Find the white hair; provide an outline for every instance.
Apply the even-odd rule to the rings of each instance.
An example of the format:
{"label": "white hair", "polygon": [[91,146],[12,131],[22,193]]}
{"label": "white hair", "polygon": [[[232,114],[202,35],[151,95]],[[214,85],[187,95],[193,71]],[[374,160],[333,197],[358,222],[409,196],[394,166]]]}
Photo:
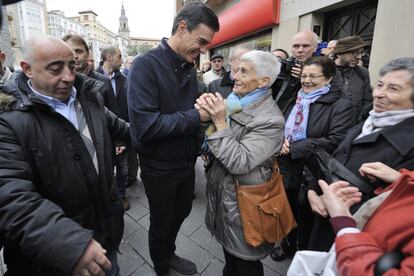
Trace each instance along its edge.
{"label": "white hair", "polygon": [[280,72],[281,65],[279,59],[274,55],[272,53],[258,50],[254,50],[246,53],[241,56],[240,61],[243,62],[248,62],[253,64],[256,70],[256,73],[259,78],[266,77],[270,78],[268,84],[267,82],[266,88],[270,88],[273,83],[276,79]]}

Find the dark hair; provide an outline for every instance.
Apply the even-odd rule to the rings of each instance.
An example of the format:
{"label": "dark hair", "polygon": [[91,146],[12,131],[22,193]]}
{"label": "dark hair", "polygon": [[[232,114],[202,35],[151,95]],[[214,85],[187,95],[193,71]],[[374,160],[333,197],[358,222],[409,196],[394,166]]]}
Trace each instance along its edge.
{"label": "dark hair", "polygon": [[101,59],[102,61],[106,61],[106,57],[108,54],[112,56],[115,54],[118,48],[114,46],[108,46],[104,48],[101,53]]}
{"label": "dark hair", "polygon": [[71,41],[75,43],[75,44],[82,45],[85,49],[88,54],[89,52],[89,48],[86,42],[81,36],[74,34],[67,34],[61,39],[66,42]]}
{"label": "dark hair", "polygon": [[302,67],[313,65],[317,65],[321,67],[322,68],[322,72],[326,79],[328,79],[334,76],[336,72],[336,66],[334,61],[328,57],[322,56],[314,56],[305,60]]}
{"label": "dark hair", "polygon": [[288,52],[283,49],[279,48],[275,49],[271,51],[272,53],[276,51],[279,51],[284,53],[286,57],[286,59],[290,57],[289,56]]}
{"label": "dark hair", "polygon": [[175,17],[171,34],[174,35],[177,31],[180,21],[183,20],[186,22],[188,31],[190,32],[196,28],[199,24],[203,24],[211,28],[215,32],[219,31],[219,23],[218,19],[216,15],[212,10],[202,3],[196,2],[192,2],[184,5],[184,6]]}

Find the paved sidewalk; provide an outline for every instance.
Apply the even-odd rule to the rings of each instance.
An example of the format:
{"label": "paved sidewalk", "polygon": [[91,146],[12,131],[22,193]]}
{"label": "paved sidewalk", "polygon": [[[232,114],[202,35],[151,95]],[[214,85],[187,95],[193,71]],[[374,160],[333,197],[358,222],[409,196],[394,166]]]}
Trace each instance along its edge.
{"label": "paved sidewalk", "polygon": [[[176,244],[177,248],[177,254],[195,262],[198,269],[198,275],[209,276],[215,276],[222,275],[222,270],[224,266],[224,257],[222,248],[205,227],[204,220],[205,213],[206,199],[204,192],[205,186],[205,181],[201,161],[196,164],[196,200],[194,200],[191,214],[186,220],[182,226],[178,235]],[[122,255],[117,256],[121,271],[122,276],[151,276],[156,275],[153,269],[151,260],[149,254],[148,241],[149,215],[148,204],[142,183],[140,182],[127,190],[130,200],[131,208],[125,215],[125,227],[124,236],[120,248]],[[263,261],[265,274],[267,276],[278,276],[285,275],[291,260],[287,260],[283,262],[275,262],[268,257]],[[3,275],[3,269],[0,254],[0,275]],[[173,275],[181,275],[181,274],[173,272]]]}
{"label": "paved sidewalk", "polygon": [[[176,244],[177,248],[177,254],[195,262],[198,269],[198,275],[209,276],[213,276],[222,275],[222,271],[224,264],[224,257],[221,245],[214,239],[206,228],[204,222],[206,199],[204,194],[205,184],[202,163],[199,161],[196,166],[196,200],[194,200],[191,214],[186,220],[182,226],[178,235]],[[119,264],[121,268],[121,272],[123,276],[149,276],[156,275],[153,269],[151,260],[149,254],[148,243],[149,215],[148,204],[142,183],[139,181],[138,185],[135,185],[128,189],[127,193],[130,199],[131,205],[131,209],[125,214],[125,226],[124,237],[120,249],[123,255],[119,255]],[[283,262],[275,262],[268,257],[263,261],[265,274],[275,276],[285,275],[291,260],[287,260]],[[176,273],[172,275],[182,275]]]}

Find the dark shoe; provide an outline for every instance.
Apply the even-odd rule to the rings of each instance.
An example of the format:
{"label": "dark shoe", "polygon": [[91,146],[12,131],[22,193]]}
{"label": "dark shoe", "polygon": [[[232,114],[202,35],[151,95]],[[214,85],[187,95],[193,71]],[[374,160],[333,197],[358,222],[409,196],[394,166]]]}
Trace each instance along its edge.
{"label": "dark shoe", "polygon": [[171,276],[170,272],[166,272],[168,273],[160,274],[157,273],[157,276]]}
{"label": "dark shoe", "polygon": [[136,178],[134,179],[128,179],[127,182],[126,187],[130,187],[136,184],[138,184],[138,180]]}
{"label": "dark shoe", "polygon": [[270,257],[275,261],[282,261],[287,258],[287,255],[281,246],[276,246],[272,249]]}
{"label": "dark shoe", "polygon": [[180,257],[175,254],[171,257],[170,262],[170,268],[171,268],[182,274],[187,275],[191,275],[196,273],[197,272],[197,268],[195,264],[194,263],[190,261]]}
{"label": "dark shoe", "polygon": [[128,197],[124,197],[122,198],[121,199],[121,200],[123,208],[124,211],[128,211],[130,208],[130,204],[128,199],[126,198]]}

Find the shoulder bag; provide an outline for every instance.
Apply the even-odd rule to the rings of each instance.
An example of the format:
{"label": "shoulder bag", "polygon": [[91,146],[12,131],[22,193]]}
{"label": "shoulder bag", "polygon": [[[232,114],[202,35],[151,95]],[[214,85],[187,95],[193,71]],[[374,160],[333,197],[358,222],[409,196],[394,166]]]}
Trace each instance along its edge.
{"label": "shoulder bag", "polygon": [[240,185],[235,176],[235,182],[238,202],[243,230],[244,237],[247,244],[253,247],[257,247],[266,242],[271,243],[280,242],[292,230],[297,226],[285,192],[282,179],[277,163],[274,163],[272,176],[270,180],[264,183],[257,185]]}

